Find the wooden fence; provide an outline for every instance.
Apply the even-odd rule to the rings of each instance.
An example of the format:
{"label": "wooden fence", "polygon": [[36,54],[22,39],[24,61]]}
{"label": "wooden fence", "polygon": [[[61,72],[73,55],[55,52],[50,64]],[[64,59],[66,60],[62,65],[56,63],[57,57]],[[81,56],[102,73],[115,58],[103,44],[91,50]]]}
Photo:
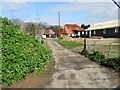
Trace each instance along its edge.
{"label": "wooden fence", "polygon": [[91,42],[87,41],[86,42],[86,47],[89,52],[98,51],[104,54],[106,58],[114,57],[118,57],[119,55],[119,50],[118,50],[120,45],[117,43],[110,43],[112,42],[108,43],[105,43],[98,40],[98,41]]}

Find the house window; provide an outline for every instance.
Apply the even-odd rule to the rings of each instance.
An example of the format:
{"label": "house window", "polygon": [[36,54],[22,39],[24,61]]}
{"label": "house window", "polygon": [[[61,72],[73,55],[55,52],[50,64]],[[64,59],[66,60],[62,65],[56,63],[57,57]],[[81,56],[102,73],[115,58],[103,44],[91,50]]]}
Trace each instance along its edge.
{"label": "house window", "polygon": [[77,34],[74,35],[77,36]]}
{"label": "house window", "polygon": [[118,30],[120,29],[116,28],[115,29],[115,33],[118,33]]}
{"label": "house window", "polygon": [[104,28],[103,33],[104,34],[106,34],[106,30]]}
{"label": "house window", "polygon": [[91,31],[89,31],[89,37],[91,37]]}
{"label": "house window", "polygon": [[84,31],[81,33],[84,34]]}
{"label": "house window", "polygon": [[78,36],[80,36],[80,32],[78,32]]}
{"label": "house window", "polygon": [[74,36],[74,34],[71,35]]}
{"label": "house window", "polygon": [[94,31],[93,34],[96,34],[96,31]]}
{"label": "house window", "polygon": [[90,36],[91,35],[91,31],[89,31]]}

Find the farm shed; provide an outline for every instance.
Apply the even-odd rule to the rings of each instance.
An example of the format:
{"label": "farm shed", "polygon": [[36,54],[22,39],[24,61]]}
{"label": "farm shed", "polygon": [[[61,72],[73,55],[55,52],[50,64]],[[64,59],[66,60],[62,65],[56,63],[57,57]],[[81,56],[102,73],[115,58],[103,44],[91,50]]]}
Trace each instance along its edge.
{"label": "farm shed", "polygon": [[48,28],[49,29],[45,30],[46,31],[42,34],[45,36],[46,34],[46,37],[55,37],[55,33],[52,29]]}
{"label": "farm shed", "polygon": [[115,20],[113,21],[109,21],[101,23],[98,23],[93,25],[84,32],[83,35],[86,37],[99,36],[109,38],[119,38],[120,36],[119,32],[120,28],[120,20]]}

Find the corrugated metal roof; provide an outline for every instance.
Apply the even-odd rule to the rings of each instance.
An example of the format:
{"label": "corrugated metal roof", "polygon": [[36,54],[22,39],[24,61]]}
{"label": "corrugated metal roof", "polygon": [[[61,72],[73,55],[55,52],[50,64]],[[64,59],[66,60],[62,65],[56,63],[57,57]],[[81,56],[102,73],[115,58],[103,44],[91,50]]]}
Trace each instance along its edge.
{"label": "corrugated metal roof", "polygon": [[109,21],[95,24],[90,27],[91,28],[86,29],[86,31],[92,30],[96,30],[108,28],[112,28],[115,27],[120,26],[120,20],[116,20],[112,21]]}

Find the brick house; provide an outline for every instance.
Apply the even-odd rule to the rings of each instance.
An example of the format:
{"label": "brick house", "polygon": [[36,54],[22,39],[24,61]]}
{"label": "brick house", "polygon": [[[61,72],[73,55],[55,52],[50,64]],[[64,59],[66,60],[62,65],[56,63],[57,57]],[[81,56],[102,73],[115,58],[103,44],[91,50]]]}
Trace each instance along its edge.
{"label": "brick house", "polygon": [[75,24],[65,24],[63,28],[58,30],[57,34],[61,34],[61,36],[65,36],[76,37],[80,37],[80,32],[84,31],[86,29],[81,28],[79,25]]}

